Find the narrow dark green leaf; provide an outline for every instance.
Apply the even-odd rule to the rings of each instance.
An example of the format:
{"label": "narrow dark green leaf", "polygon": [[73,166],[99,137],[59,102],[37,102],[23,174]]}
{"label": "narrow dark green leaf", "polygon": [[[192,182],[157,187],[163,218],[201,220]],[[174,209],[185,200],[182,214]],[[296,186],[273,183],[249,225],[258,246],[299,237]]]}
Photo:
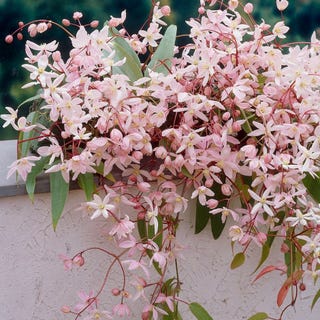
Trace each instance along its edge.
{"label": "narrow dark green leaf", "polygon": [[168,74],[168,70],[171,66],[171,60],[174,54],[174,47],[176,38],[177,28],[175,25],[170,25],[167,29],[164,35],[151,59],[145,72],[146,77],[149,73],[148,69],[166,75]]}
{"label": "narrow dark green leaf", "polygon": [[155,236],[154,229],[154,225],[148,225],[148,239],[153,239],[153,240],[161,249],[162,244],[163,234],[161,231],[163,227],[163,220],[161,216],[157,216],[158,224],[158,234],[159,235]]}
{"label": "narrow dark green leaf", "polygon": [[145,242],[147,239],[147,230],[146,223],[144,219],[138,219],[137,223],[139,235],[142,242]]}
{"label": "narrow dark green leaf", "polygon": [[320,288],[315,295],[312,302],[311,307],[311,311],[319,299],[320,297]]}
{"label": "narrow dark green leaf", "polygon": [[33,166],[31,171],[28,175],[26,181],[26,190],[31,201],[35,200],[34,199],[34,194],[36,182],[36,177],[42,173],[44,172],[45,167],[48,163],[50,159],[50,157],[44,157],[37,161],[34,166]]}
{"label": "narrow dark green leaf", "polygon": [[266,242],[262,247],[261,256],[258,264],[255,270],[254,269],[254,273],[259,269],[266,260],[268,258],[270,251],[270,247]]}
{"label": "narrow dark green leaf", "polygon": [[80,186],[82,190],[84,190],[86,196],[86,200],[88,201],[92,200],[93,195],[96,191],[96,188],[94,180],[94,175],[91,173],[87,173],[85,174],[79,174],[78,179],[79,186]]}
{"label": "narrow dark green leaf", "polygon": [[263,320],[268,319],[268,315],[267,314],[263,312],[258,312],[260,313],[257,313],[249,318],[248,320]]}
{"label": "narrow dark green leaf", "polygon": [[304,185],[308,191],[309,193],[316,202],[320,203],[320,172],[319,174],[318,172],[317,177],[313,178],[310,174],[306,174],[306,176],[303,180]]}
{"label": "narrow dark green leaf", "polygon": [[197,200],[196,209],[196,214],[195,229],[195,233],[197,234],[201,232],[206,226],[208,222],[210,217],[209,208],[204,206],[199,203],[199,200]]}
{"label": "narrow dark green leaf", "polygon": [[211,228],[212,234],[214,239],[218,239],[219,238],[221,234],[224,229],[225,225],[226,224],[222,222],[221,218],[222,214],[220,213],[213,215],[210,216],[211,224]]}
{"label": "narrow dark green leaf", "polygon": [[19,105],[17,108],[17,109],[21,107],[26,104],[30,104],[30,102],[33,102],[37,100],[40,100],[41,98],[40,94],[36,95],[25,100],[20,104]]}
{"label": "narrow dark green leaf", "polygon": [[[18,138],[18,158],[20,158],[28,156],[30,151],[30,147],[32,142],[32,140],[36,135],[37,134],[36,130],[32,130],[28,132],[20,132]],[[38,121],[39,115],[37,112],[31,112],[27,117],[28,122],[32,125],[36,123]]]}
{"label": "narrow dark green leaf", "polygon": [[242,252],[240,252],[236,254],[233,259],[231,263],[231,269],[235,269],[241,266],[245,261],[245,254]]}
{"label": "narrow dark green leaf", "polygon": [[114,74],[123,74],[127,75],[129,79],[133,82],[143,77],[140,61],[136,53],[127,42],[127,41],[122,38],[119,34],[118,30],[112,27],[112,34],[115,35],[114,39],[112,40],[113,48],[115,51],[115,60],[116,62],[125,58],[126,60],[124,64],[120,66],[113,67],[112,70]]}
{"label": "narrow dark green leaf", "polygon": [[199,304],[195,302],[189,304],[189,308],[193,315],[199,320],[213,320],[213,319],[205,309]]}
{"label": "narrow dark green leaf", "polygon": [[52,221],[54,230],[55,230],[64,208],[67,198],[69,190],[69,184],[65,182],[65,181],[61,173],[62,172],[55,172],[50,174],[50,181],[51,203],[51,207]]}

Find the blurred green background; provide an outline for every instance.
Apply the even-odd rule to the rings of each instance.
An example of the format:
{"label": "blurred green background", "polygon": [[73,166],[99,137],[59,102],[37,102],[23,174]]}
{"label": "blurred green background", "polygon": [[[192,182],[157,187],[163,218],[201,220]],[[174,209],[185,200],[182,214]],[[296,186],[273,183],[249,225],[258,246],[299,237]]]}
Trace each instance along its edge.
{"label": "blurred green background", "polygon": [[[101,24],[112,15],[118,18],[122,10],[127,9],[126,28],[132,33],[136,33],[140,28],[148,15],[152,0],[79,0],[75,1],[55,0],[0,0],[0,55],[0,113],[6,113],[5,107],[9,106],[14,108],[24,100],[32,95],[32,89],[22,90],[21,86],[28,81],[28,74],[20,67],[24,62],[24,41],[29,38],[26,33],[23,41],[15,40],[13,44],[9,45],[4,42],[5,36],[15,30],[20,20],[26,22],[36,19],[45,18],[59,22],[64,18],[72,19],[73,11],[80,11],[85,15],[81,23],[88,23],[94,20],[99,20]],[[287,41],[308,41],[313,31],[320,26],[320,0],[289,0],[290,4],[284,15],[285,20],[291,31]],[[190,0],[186,1],[176,0],[162,0],[160,4],[170,4],[173,13],[170,22],[178,25],[178,34],[184,34],[188,32],[188,27],[184,21],[193,16],[197,15],[199,0]],[[275,0],[251,0],[255,7],[254,16],[258,23],[263,18],[267,23],[273,25],[281,17],[275,6]],[[47,42],[55,39],[63,43],[65,39],[65,34],[57,28],[53,28],[42,35],[38,36],[32,41],[39,42]],[[11,139],[15,138],[17,134],[10,128],[2,129],[3,120],[0,120],[0,140]],[[241,1],[245,3],[249,1]]]}

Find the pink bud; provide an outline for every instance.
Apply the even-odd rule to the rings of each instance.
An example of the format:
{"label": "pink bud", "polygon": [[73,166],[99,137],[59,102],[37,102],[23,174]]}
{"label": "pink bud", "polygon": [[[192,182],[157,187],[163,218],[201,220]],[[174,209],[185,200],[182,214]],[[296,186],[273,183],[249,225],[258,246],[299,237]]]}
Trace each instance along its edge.
{"label": "pink bud", "polygon": [[18,24],[19,28],[23,28],[24,26],[24,22],[23,21],[19,21]]}
{"label": "pink bud", "polygon": [[114,130],[113,128],[110,134],[110,137],[112,141],[112,142],[116,142],[116,143],[120,142],[123,138],[123,135],[121,131],[115,128]]}
{"label": "pink bud", "polygon": [[179,154],[174,161],[174,163],[175,167],[179,169],[180,170],[183,165],[184,165],[185,161],[184,157],[180,154]]}
{"label": "pink bud", "polygon": [[117,288],[113,288],[111,291],[114,296],[116,296],[120,295],[121,291]]}
{"label": "pink bud", "polygon": [[133,156],[135,160],[140,161],[143,157],[143,153],[140,151],[135,151],[132,153],[132,157]]}
{"label": "pink bud", "polygon": [[31,37],[35,37],[38,31],[37,30],[37,25],[33,23],[29,25],[28,30],[29,33]]}
{"label": "pink bud", "polygon": [[155,153],[156,157],[161,159],[165,159],[167,155],[167,150],[162,146],[158,147],[157,146]]}
{"label": "pink bud", "polygon": [[169,6],[167,5],[163,6],[161,9],[161,13],[165,16],[169,16],[171,12],[171,10]]}
{"label": "pink bud", "polygon": [[7,35],[5,38],[5,42],[9,44],[11,44],[13,41],[13,36],[11,35]]}
{"label": "pink bud", "polygon": [[78,20],[82,18],[83,16],[84,15],[80,12],[77,11],[73,13],[73,18],[74,20]]}
{"label": "pink bud", "polygon": [[79,266],[79,267],[83,266],[85,261],[84,260],[83,256],[80,254],[78,255],[73,258],[73,262],[74,264]]}
{"label": "pink bud", "polygon": [[99,23],[99,21],[97,20],[93,20],[90,24],[91,27],[94,28],[98,27]]}
{"label": "pink bud", "polygon": [[139,220],[145,220],[145,213],[146,212],[142,211],[138,213],[137,218]]}
{"label": "pink bud", "polygon": [[303,283],[301,283],[299,287],[300,291],[305,291],[306,289],[306,285]]}
{"label": "pink bud", "polygon": [[212,90],[208,85],[206,88],[205,86],[204,93],[207,97],[211,95],[212,91]]}
{"label": "pink bud", "polygon": [[228,184],[223,184],[221,187],[221,191],[223,195],[230,196],[232,193],[232,187]]}
{"label": "pink bud", "polygon": [[18,34],[17,32],[17,38],[18,40],[22,40],[23,39],[23,35],[20,31]]}
{"label": "pink bud", "polygon": [[45,23],[39,23],[37,26],[37,32],[40,33],[44,33],[48,28],[47,24]]}
{"label": "pink bud", "polygon": [[200,15],[204,14],[206,10],[204,10],[206,9],[202,6],[198,8],[198,12]]}
{"label": "pink bud", "polygon": [[232,128],[234,132],[239,132],[241,130],[241,126],[238,122],[234,122],[232,125]]}
{"label": "pink bud", "polygon": [[56,51],[52,53],[52,57],[55,62],[60,62],[61,60],[61,55],[60,51]]}
{"label": "pink bud", "polygon": [[244,7],[244,12],[248,14],[251,14],[253,12],[253,8],[254,8],[252,3],[247,3]]}
{"label": "pink bud", "polygon": [[208,179],[205,181],[205,185],[207,188],[211,188],[213,184],[214,180],[213,182],[213,179]]}
{"label": "pink bud", "polygon": [[215,209],[218,205],[219,201],[218,203],[218,200],[214,199],[209,199],[206,203],[206,204],[209,208],[210,209]]}
{"label": "pink bud", "polygon": [[266,154],[264,157],[264,161],[266,164],[270,163],[272,159],[272,155],[270,154]]}
{"label": "pink bud", "polygon": [[225,112],[222,117],[223,120],[226,121],[229,119],[231,115],[230,116],[230,112]]}
{"label": "pink bud", "polygon": [[63,306],[61,309],[62,312],[65,313],[70,313],[71,311],[70,307],[68,306]]}
{"label": "pink bud", "polygon": [[141,192],[146,192],[150,191],[151,185],[149,183],[145,182],[141,182],[137,184],[138,188]]}
{"label": "pink bud", "polygon": [[71,23],[70,22],[68,19],[63,19],[62,22],[63,25],[67,27],[70,26]]}
{"label": "pink bud", "polygon": [[276,0],[276,5],[278,10],[281,11],[285,10],[288,7],[289,3],[287,0]]}

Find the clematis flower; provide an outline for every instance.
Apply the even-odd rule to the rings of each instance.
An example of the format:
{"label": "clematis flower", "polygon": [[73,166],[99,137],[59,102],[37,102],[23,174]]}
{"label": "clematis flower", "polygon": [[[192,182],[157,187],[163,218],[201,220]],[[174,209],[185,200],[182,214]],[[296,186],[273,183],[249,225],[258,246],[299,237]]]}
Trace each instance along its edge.
{"label": "clematis flower", "polygon": [[93,201],[87,202],[88,207],[94,210],[93,215],[92,213],[91,219],[94,219],[102,215],[106,218],[110,217],[108,211],[111,210],[111,211],[114,210],[114,205],[109,203],[110,201],[110,196],[108,193],[102,200],[101,197],[99,195],[95,194],[93,196]]}

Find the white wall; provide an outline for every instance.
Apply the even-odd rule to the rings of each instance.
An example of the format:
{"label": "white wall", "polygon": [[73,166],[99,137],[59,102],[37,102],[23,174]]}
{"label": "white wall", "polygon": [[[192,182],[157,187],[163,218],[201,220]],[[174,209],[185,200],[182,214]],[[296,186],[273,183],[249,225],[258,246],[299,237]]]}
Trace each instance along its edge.
{"label": "white wall", "polygon": [[[57,255],[64,253],[71,255],[90,246],[112,247],[112,243],[101,231],[104,219],[92,221],[75,210],[84,199],[81,191],[71,191],[65,212],[58,226],[56,233],[52,230],[50,218],[50,196],[46,194],[38,194],[33,205],[26,195],[0,198],[0,320],[47,320],[74,319],[70,316],[64,315],[60,312],[60,307],[65,304],[74,305],[77,301],[76,291],[83,289],[87,291],[99,288],[108,261],[103,255],[92,253],[86,256],[86,264],[81,269],[65,272]],[[276,307],[276,294],[285,278],[272,273],[251,285],[252,273],[258,261],[259,250],[250,251],[248,259],[244,266],[232,271],[229,267],[232,258],[232,254],[229,240],[225,237],[215,241],[211,237],[210,231],[206,230],[198,235],[194,235],[194,218],[192,209],[186,214],[179,230],[179,238],[189,249],[184,252],[185,260],[180,263],[181,269],[180,277],[183,283],[181,299],[199,302],[205,306],[215,320],[245,320],[258,311],[266,312],[275,318],[279,317],[280,309]],[[320,302],[311,313],[310,306],[312,299],[311,290],[300,294],[295,311],[292,307],[281,320],[319,320]],[[14,157],[14,147],[7,146],[8,158]],[[185,320],[194,319],[190,312],[183,312]],[[274,254],[270,256],[270,264],[278,262]],[[136,312],[129,319],[140,319]],[[111,289],[116,283],[116,281],[106,288]],[[2,166],[2,176],[5,171]],[[136,305],[135,310],[140,308]]]}

